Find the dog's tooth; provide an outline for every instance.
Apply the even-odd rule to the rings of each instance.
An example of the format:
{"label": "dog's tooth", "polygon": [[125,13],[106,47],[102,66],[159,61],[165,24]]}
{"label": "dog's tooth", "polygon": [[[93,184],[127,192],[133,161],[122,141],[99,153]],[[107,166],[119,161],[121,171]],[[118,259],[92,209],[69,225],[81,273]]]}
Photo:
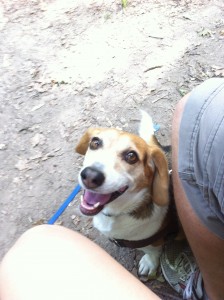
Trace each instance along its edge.
{"label": "dog's tooth", "polygon": [[100,204],[100,202],[97,202],[95,205],[91,206],[85,204],[83,195],[80,196],[81,204],[84,208],[85,208],[89,210],[93,210],[99,206]]}
{"label": "dog's tooth", "polygon": [[94,206],[92,207],[97,208],[100,206],[100,202],[96,202],[98,203],[94,204]]}

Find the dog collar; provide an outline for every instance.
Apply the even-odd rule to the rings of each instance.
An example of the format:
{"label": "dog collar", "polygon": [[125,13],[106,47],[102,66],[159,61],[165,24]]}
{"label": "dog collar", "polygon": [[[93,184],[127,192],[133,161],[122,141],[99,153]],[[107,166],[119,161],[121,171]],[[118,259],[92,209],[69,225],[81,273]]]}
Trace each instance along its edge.
{"label": "dog collar", "polygon": [[172,238],[176,236],[177,232],[177,228],[176,224],[174,229],[173,225],[172,227],[172,229],[170,225],[162,229],[158,232],[152,236],[148,238],[140,240],[133,240],[115,239],[110,239],[110,241],[117,245],[119,247],[127,247],[133,249],[142,248],[151,245],[160,239],[163,238],[167,239],[172,237]]}

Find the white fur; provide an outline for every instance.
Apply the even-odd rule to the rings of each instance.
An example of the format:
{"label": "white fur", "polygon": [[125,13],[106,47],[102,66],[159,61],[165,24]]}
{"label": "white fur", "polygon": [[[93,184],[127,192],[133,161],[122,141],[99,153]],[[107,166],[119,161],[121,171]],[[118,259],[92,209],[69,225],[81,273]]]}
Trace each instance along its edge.
{"label": "white fur", "polygon": [[152,135],[154,135],[154,128],[152,119],[150,115],[146,112],[142,110],[141,109],[141,114],[142,116],[139,128],[139,136],[148,143],[149,140]]}
{"label": "white fur", "polygon": [[154,210],[150,218],[138,219],[134,218],[127,214],[123,213],[116,215],[111,216],[107,216],[111,211],[106,207],[97,215],[93,217],[94,226],[105,235],[111,238],[119,239],[134,240],[138,239],[139,240],[147,238],[157,232],[161,226],[162,223],[167,211],[167,207],[160,207],[154,204]]}
{"label": "white fur", "polygon": [[140,275],[154,275],[158,267],[159,263],[160,256],[162,251],[162,247],[160,246],[156,247],[150,246],[140,249],[145,252],[145,254],[141,259],[139,263],[139,269],[138,271]]}

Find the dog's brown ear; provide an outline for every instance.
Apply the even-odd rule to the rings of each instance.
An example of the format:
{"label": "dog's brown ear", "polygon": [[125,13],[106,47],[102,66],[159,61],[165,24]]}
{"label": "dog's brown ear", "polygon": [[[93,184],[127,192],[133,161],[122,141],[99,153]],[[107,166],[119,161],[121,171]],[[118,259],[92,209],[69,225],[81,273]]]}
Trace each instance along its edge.
{"label": "dog's brown ear", "polygon": [[152,192],[152,196],[153,200],[156,204],[160,206],[164,206],[168,204],[169,202],[169,182],[168,165],[167,160],[165,155],[160,148],[156,146],[157,147],[152,146],[154,147],[150,147],[150,155],[155,165],[155,172],[153,181]]}
{"label": "dog's brown ear", "polygon": [[85,155],[87,151],[91,137],[92,137],[94,130],[94,128],[89,128],[84,134],[81,138],[78,144],[75,149],[76,152],[82,155]]}

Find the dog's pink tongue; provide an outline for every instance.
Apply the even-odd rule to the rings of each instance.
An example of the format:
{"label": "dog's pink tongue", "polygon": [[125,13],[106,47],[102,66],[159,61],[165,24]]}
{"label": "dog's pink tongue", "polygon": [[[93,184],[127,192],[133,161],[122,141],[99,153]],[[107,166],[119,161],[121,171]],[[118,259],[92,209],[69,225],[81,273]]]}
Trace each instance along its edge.
{"label": "dog's pink tongue", "polygon": [[99,202],[101,206],[105,204],[110,200],[111,196],[111,194],[101,194],[93,193],[89,191],[86,190],[84,194],[84,200],[87,204],[92,205],[93,205]]}

